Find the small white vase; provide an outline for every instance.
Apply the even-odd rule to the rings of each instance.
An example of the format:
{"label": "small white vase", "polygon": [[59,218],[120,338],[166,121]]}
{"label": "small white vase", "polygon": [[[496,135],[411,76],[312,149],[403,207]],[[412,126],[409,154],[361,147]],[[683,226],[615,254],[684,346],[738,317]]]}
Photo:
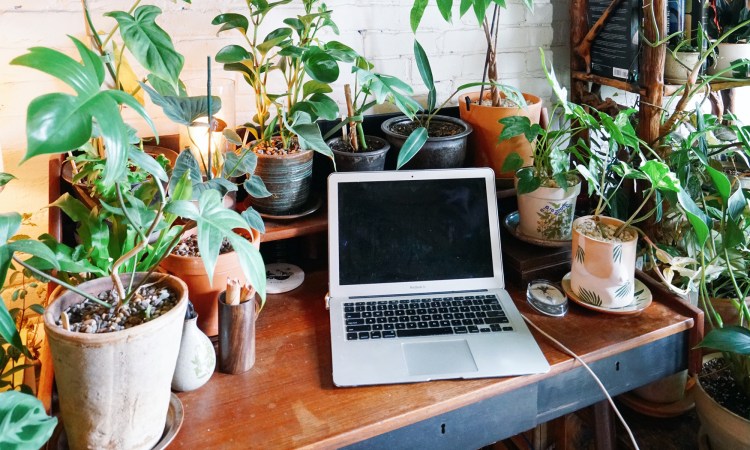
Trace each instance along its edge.
{"label": "small white vase", "polygon": [[177,363],[173,377],[171,386],[173,390],[184,392],[194,390],[204,385],[210,378],[214,371],[216,363],[216,357],[213,346],[209,338],[197,327],[197,313],[193,317],[185,320]]}

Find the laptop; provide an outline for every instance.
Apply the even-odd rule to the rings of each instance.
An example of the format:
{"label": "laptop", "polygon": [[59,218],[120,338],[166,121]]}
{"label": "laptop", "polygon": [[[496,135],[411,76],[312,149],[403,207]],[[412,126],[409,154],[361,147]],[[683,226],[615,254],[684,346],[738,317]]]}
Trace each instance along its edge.
{"label": "laptop", "polygon": [[335,173],[328,178],[329,257],[329,305],[334,384],[338,386],[354,386],[428,381],[437,379],[494,377],[548,372],[550,367],[504,287],[494,171],[487,168]]}

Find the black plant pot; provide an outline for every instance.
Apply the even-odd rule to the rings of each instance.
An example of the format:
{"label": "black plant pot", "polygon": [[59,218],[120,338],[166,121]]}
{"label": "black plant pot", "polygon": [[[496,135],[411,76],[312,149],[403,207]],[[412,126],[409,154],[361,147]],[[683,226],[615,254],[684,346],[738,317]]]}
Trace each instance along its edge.
{"label": "black plant pot", "polygon": [[[437,137],[429,137],[424,145],[410,161],[402,167],[406,169],[429,169],[462,167],[466,156],[468,136],[472,131],[472,126],[460,119],[446,116],[436,115],[431,120],[437,122],[447,122],[461,126],[463,131],[453,136]],[[381,128],[389,143],[400,152],[401,148],[408,137],[391,131],[391,126],[403,122],[410,122],[409,118],[405,116],[399,116],[387,120],[382,123]]]}
{"label": "black plant pot", "polygon": [[[367,143],[376,142],[382,147],[376,150],[372,150],[356,152],[341,151],[332,149],[336,166],[336,170],[340,172],[363,171],[378,171],[383,170],[386,160],[386,155],[391,145],[384,139],[373,136],[366,136]],[[337,137],[326,141],[330,147],[332,143],[341,141],[342,137]]]}
{"label": "black plant pot", "polygon": [[278,216],[295,214],[304,208],[310,195],[311,188],[313,157],[313,150],[306,150],[300,152],[283,155],[258,155],[258,159],[255,174],[260,176],[268,190],[273,195],[263,198],[252,198],[252,206],[261,213]]}

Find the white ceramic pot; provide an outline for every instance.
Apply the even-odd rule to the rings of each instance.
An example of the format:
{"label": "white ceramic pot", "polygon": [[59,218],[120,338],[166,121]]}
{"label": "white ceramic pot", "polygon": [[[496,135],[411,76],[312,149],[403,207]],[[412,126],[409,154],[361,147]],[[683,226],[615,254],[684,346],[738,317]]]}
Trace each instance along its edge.
{"label": "white ceramic pot", "polygon": [[571,227],[573,222],[576,199],[580,192],[581,186],[580,182],[566,189],[559,188],[541,187],[529,193],[519,194],[517,199],[519,215],[519,231],[524,235],[539,239],[554,240],[571,240]]}
{"label": "white ceramic pot", "polygon": [[[702,386],[698,377],[698,385],[695,394],[696,411],[701,423],[701,434],[706,433],[711,449],[733,450],[750,449],[750,420],[735,414],[722,406],[706,393]],[[719,353],[704,356],[704,363],[708,358],[721,357]]]}
{"label": "white ceramic pot", "polygon": [[670,51],[665,58],[664,75],[665,80],[667,83],[682,84],[686,82],[691,72],[700,59],[700,52],[676,52],[676,59]]}
{"label": "white ceramic pot", "polygon": [[[746,43],[721,43],[717,45],[716,50],[718,54],[715,58],[714,64],[712,66],[709,70],[709,74],[717,74],[725,70],[730,67],[733,61],[744,58],[750,59],[750,44]],[[721,75],[725,77],[732,77],[732,71],[726,71]]]}
{"label": "white ceramic pot", "polygon": [[197,313],[193,317],[186,319],[184,325],[178,358],[171,386],[173,390],[185,392],[195,390],[202,386],[212,377],[216,364],[216,356],[213,345],[208,337],[197,327]]}
{"label": "white ceramic pot", "polygon": [[[62,418],[70,449],[150,449],[160,440],[165,428],[171,393],[170,387],[179,349],[187,301],[187,286],[177,277],[166,276],[164,283],[178,295],[179,301],[175,307],[155,319],[137,326],[116,332],[93,334],[66,331],[54,323],[68,306],[82,302],[82,297],[66,290],[50,304],[44,315],[45,329],[51,350]],[[101,278],[78,285],[80,289],[95,295],[112,287],[110,278]],[[129,274],[121,277],[126,286],[129,281]],[[146,274],[138,273],[136,282]],[[155,278],[165,275],[151,275]]]}
{"label": "white ceramic pot", "polygon": [[[584,226],[584,222],[594,220],[594,216],[585,216],[577,219],[573,223],[572,238],[571,287],[574,293],[583,302],[606,308],[617,308],[629,305],[634,299],[635,264],[637,241],[637,233],[632,232],[632,239],[622,242],[602,240],[582,234],[578,229]],[[623,222],[614,218],[599,216],[598,218],[602,223],[619,227]]]}

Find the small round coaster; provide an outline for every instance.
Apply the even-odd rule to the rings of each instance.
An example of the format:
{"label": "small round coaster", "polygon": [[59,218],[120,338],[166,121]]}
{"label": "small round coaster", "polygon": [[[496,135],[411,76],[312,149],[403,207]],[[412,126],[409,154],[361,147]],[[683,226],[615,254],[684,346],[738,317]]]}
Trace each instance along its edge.
{"label": "small round coaster", "polygon": [[276,294],[290,291],[300,286],[304,280],[304,271],[299,267],[295,265],[287,263],[272,263],[266,265],[267,294]]}
{"label": "small round coaster", "polygon": [[540,279],[531,281],[528,285],[527,290],[527,300],[532,307],[539,312],[546,315],[558,317],[564,316],[568,310],[568,300],[561,290],[553,283],[547,280]]}

